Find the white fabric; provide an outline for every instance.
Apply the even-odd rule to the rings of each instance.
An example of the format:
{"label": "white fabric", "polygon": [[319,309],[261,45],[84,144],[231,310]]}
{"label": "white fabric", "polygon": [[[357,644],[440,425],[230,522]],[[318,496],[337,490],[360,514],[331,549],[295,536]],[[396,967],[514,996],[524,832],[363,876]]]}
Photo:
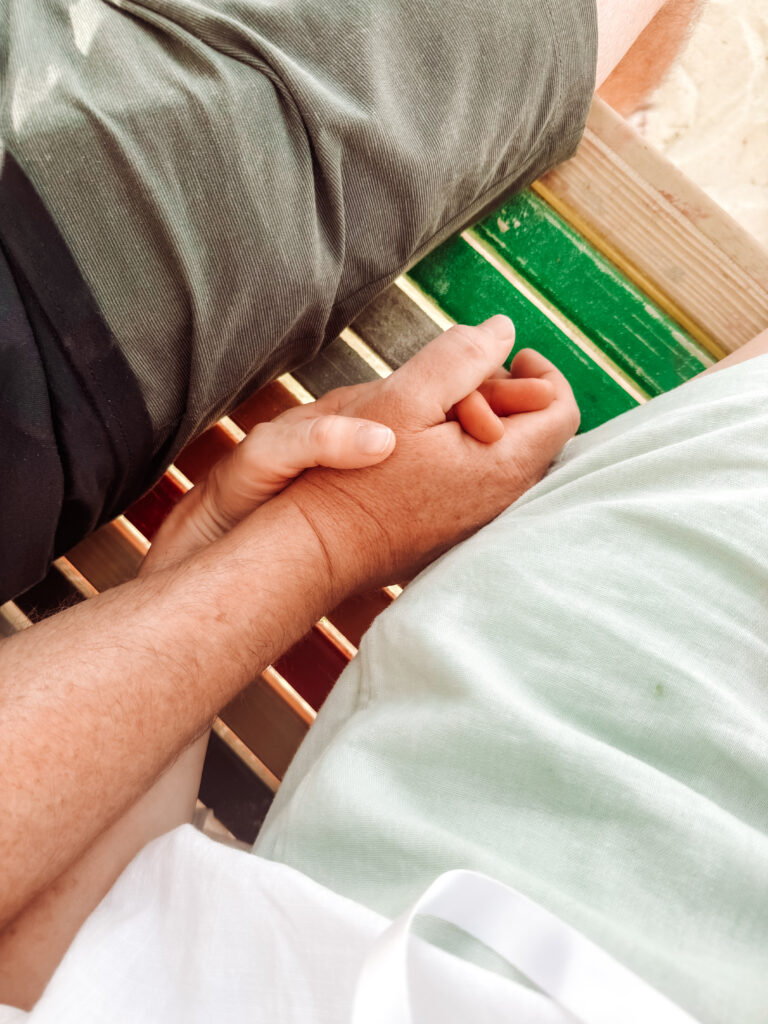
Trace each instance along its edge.
{"label": "white fabric", "polygon": [[581,1024],[649,1024],[695,1024],[693,1018],[561,919],[516,890],[477,872],[455,869],[439,876],[427,889],[375,942],[362,967],[355,994],[352,1024],[415,1024],[414,993],[432,980],[409,964],[413,924],[417,916],[427,914],[457,926],[490,948],[537,985],[560,1006],[569,1010]]}
{"label": "white fabric", "polygon": [[[30,1014],[0,1008],[1,1024],[210,1024],[237,1020],[265,1024],[348,1024],[355,984],[366,954],[389,923],[385,918],[319,885],[293,869],[216,843],[185,825],[151,843],[134,860],[82,928],[39,1003]],[[412,942],[413,966],[424,980],[413,1006],[417,1024],[508,1024],[511,1020],[533,1024],[570,1024],[572,1019],[541,994],[462,961],[417,939]]]}

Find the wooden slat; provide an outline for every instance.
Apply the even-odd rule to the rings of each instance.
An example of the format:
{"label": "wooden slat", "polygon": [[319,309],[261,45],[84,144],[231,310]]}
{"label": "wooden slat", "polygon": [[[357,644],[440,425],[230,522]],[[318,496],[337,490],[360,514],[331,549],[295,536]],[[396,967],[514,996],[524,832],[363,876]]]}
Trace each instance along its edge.
{"label": "wooden slat", "polygon": [[274,793],[279,788],[280,779],[273,773],[266,766],[221,719],[216,719],[213,724],[212,730],[244,764],[248,766],[255,776]]}
{"label": "wooden slat", "polygon": [[353,659],[358,653],[358,648],[331,620],[324,616],[315,624],[315,628],[339,653],[345,659],[347,663]]}
{"label": "wooden slat", "polygon": [[97,591],[92,585],[66,557],[60,557],[53,563],[44,579],[15,599],[15,604],[30,622],[36,622],[95,595]]}
{"label": "wooden slat", "polygon": [[125,517],[147,540],[151,541],[169,513],[185,494],[189,485],[187,481],[181,482],[170,473],[166,473],[151,490],[126,510]]}
{"label": "wooden slat", "polygon": [[301,701],[291,700],[285,690],[274,683],[274,674],[267,671],[247,687],[220,712],[220,718],[278,779],[282,778],[301,741],[307,733],[314,716]]}
{"label": "wooden slat", "polygon": [[7,637],[32,625],[31,621],[14,602],[10,601],[0,605],[0,637]]}
{"label": "wooden slat", "polygon": [[326,618],[338,628],[355,647],[359,647],[362,637],[372,623],[375,617],[391,605],[392,598],[386,590],[379,589],[347,599],[327,614]]}
{"label": "wooden slat", "polygon": [[376,298],[356,319],[352,325],[355,332],[392,367],[400,366],[414,355],[430,341],[441,333],[441,328],[425,313],[397,286],[393,285]]}
{"label": "wooden slat", "polygon": [[768,325],[768,254],[738,224],[662,156],[640,138],[635,131],[603,102],[595,99],[585,134],[574,158],[543,176],[533,187],[589,241],[597,247],[716,357],[736,349]]}
{"label": "wooden slat", "polygon": [[474,234],[486,243],[573,323],[650,395],[658,395],[679,385],[712,364],[714,358],[702,348],[601,254],[588,245],[550,206],[527,189],[506,203],[467,234],[468,239]]}
{"label": "wooden slat", "polygon": [[348,663],[349,659],[331,640],[315,627],[274,663],[275,668],[308,703],[315,710],[319,709],[341,673]]}
{"label": "wooden slat", "polygon": [[100,592],[134,578],[149,548],[149,541],[127,520],[121,516],[102,527],[79,544],[68,553],[68,559],[96,590]]}
{"label": "wooden slat", "polygon": [[[234,743],[228,744],[252,772],[254,768],[253,758],[242,755],[248,747],[253,756],[264,762],[266,772],[277,778],[281,776],[313,719],[313,712],[296,694],[292,701],[274,682],[277,673],[268,669],[265,675],[271,674],[271,681],[261,677],[248,687],[242,695],[221,713],[226,725],[233,730],[243,745],[243,750]],[[145,538],[128,521],[121,517],[96,532],[71,551],[69,559],[76,572],[82,573],[88,587],[94,585],[100,591],[134,578],[149,545]],[[259,777],[264,781],[268,778],[263,772]],[[210,778],[205,784],[212,785]],[[175,486],[180,486],[177,478]]]}
{"label": "wooden slat", "polygon": [[242,430],[247,431],[257,424],[271,420],[284,411],[302,403],[279,381],[274,381],[255,393],[246,400],[231,413],[230,417]]}
{"label": "wooden slat", "polygon": [[[502,310],[512,316],[518,326],[518,345],[532,344],[558,364],[574,384],[586,429],[634,405],[645,396],[637,381],[651,394],[673,385],[664,375],[676,358],[656,332],[657,322],[639,294],[632,293],[636,310],[644,306],[646,351],[631,363],[615,345],[615,329],[569,307],[565,316],[557,309],[553,277],[573,275],[573,266],[546,266],[546,254],[536,273],[511,253],[493,216],[476,230],[445,244],[379,298],[309,366],[268,386],[235,409],[231,421],[216,425],[191,444],[177,462],[187,481],[173,471],[128,512],[138,527],[122,517],[77,546],[56,571],[79,598],[133,578],[160,522],[191,483],[201,482],[216,459],[230,451],[247,429],[339,385],[373,380],[404,362],[454,320],[474,323]],[[727,218],[680,177],[669,195],[670,166],[661,164],[597,104],[578,160],[547,176],[535,188],[604,251],[714,351],[735,347],[768,322],[768,260],[739,230],[725,226]],[[214,728],[207,781],[218,817],[235,821],[238,834],[249,839],[314,716],[375,616],[391,603],[392,593],[380,591],[344,602],[223,710]],[[0,607],[0,636],[29,622],[17,607]],[[583,267],[616,277],[610,265],[581,250]],[[697,368],[695,348],[684,338],[680,346],[692,363],[674,369],[681,377]],[[610,352],[610,360],[592,352],[595,339]],[[242,800],[229,803],[232,790],[242,787]],[[570,235],[574,260],[581,241]],[[717,304],[720,313],[714,319],[708,310]],[[481,255],[490,244],[492,257]]]}
{"label": "wooden slat", "polygon": [[446,331],[456,324],[456,320],[448,315],[427,293],[423,291],[409,278],[407,274],[403,274],[395,280],[394,287],[403,292],[406,297],[435,324],[440,331]]}
{"label": "wooden slat", "polygon": [[221,458],[228,454],[236,445],[238,441],[231,431],[222,428],[220,424],[215,424],[192,442],[179,454],[175,461],[176,465],[194,485],[200,483],[205,479],[211,467]]}
{"label": "wooden slat", "polygon": [[452,317],[465,323],[476,324],[498,313],[508,314],[517,326],[517,348],[531,345],[552,361],[565,375],[573,387],[582,415],[581,431],[588,430],[637,405],[637,386],[630,381],[620,383],[621,375],[614,367],[614,377],[606,375],[599,351],[587,355],[588,339],[577,338],[577,331],[567,334],[513,282],[490,263],[463,239],[455,237],[442,245],[411,270],[408,276]]}
{"label": "wooden slat", "polygon": [[44,578],[32,587],[15,598],[16,606],[35,623],[83,600],[83,596],[80,591],[54,563]]}
{"label": "wooden slat", "polygon": [[358,334],[351,327],[342,330],[339,337],[344,342],[370,367],[378,378],[385,379],[393,374],[394,368],[380,355]]}
{"label": "wooden slat", "polygon": [[206,806],[212,809],[217,819],[239,840],[249,844],[253,843],[273,798],[273,791],[231,747],[214,730],[209,739],[199,796]]}
{"label": "wooden slat", "polygon": [[79,594],[81,598],[86,599],[95,596],[98,592],[96,589],[74,565],[65,557],[61,557],[54,562],[55,569],[62,574],[72,588]]}
{"label": "wooden slat", "polygon": [[379,374],[340,338],[337,338],[328,345],[307,365],[294,371],[292,375],[316,398],[337,387],[377,380]]}

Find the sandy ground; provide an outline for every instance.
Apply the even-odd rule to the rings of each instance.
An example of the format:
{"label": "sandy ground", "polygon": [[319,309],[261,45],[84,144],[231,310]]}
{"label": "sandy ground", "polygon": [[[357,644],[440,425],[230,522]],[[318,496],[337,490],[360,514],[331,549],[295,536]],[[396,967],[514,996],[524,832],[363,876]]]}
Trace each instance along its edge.
{"label": "sandy ground", "polygon": [[650,106],[636,122],[645,137],[709,194],[768,249],[768,0],[707,0],[684,51],[650,101]]}

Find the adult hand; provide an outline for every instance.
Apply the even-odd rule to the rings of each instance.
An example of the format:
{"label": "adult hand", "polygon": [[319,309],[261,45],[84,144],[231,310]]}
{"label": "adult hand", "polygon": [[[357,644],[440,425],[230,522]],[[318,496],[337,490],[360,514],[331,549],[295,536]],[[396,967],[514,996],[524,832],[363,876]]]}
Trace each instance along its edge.
{"label": "adult hand", "polygon": [[[514,359],[509,373],[500,369],[514,341],[514,329],[507,317],[498,316],[475,328],[456,326],[426,347],[390,377],[358,395],[343,389],[335,393],[333,412],[374,419],[393,428],[398,446],[386,461],[349,475],[326,469],[313,469],[291,485],[279,500],[292,502],[310,523],[325,553],[328,571],[340,595],[360,586],[389,582],[411,575],[447,548],[488,522],[543,476],[554,457],[579,426],[579,412],[568,383],[550,362],[531,350],[522,350]],[[476,391],[502,426],[502,437],[488,445],[467,434],[451,416],[462,419],[461,403]],[[537,411],[515,412],[520,403]]]}
{"label": "adult hand", "polygon": [[[224,535],[181,562],[112,589],[2,641],[0,672],[0,795],[2,884],[0,888],[0,928],[11,921],[139,800],[180,753],[203,732],[215,714],[344,595],[369,582],[401,579],[425,560],[492,517],[543,474],[553,455],[576,428],[578,414],[566,381],[544,360],[529,351],[518,354],[509,377],[494,378],[514,392],[509,382],[528,377],[549,382],[555,396],[545,410],[506,416],[494,385],[484,384],[511,349],[511,324],[503,318],[476,329],[454,328],[385,381],[331,396],[315,413],[379,420],[396,431],[398,447],[382,463],[353,471],[312,468]],[[446,414],[478,387],[504,424],[504,437],[492,445],[471,438]]]}
{"label": "adult hand", "polygon": [[180,561],[219,539],[247,516],[281,491],[305,469],[320,466],[348,469],[370,466],[387,457],[395,447],[395,435],[389,427],[363,419],[334,415],[326,411],[333,404],[322,401],[290,409],[272,421],[258,424],[231,453],[218,461],[202,483],[192,489],[172,511],[159,530],[141,570],[142,574],[154,572]]}
{"label": "adult hand", "polygon": [[[395,435],[387,425],[353,415],[353,410],[376,400],[381,384],[376,382],[335,389],[313,403],[292,408],[269,422],[258,424],[234,450],[215,465],[204,482],[192,489],[170,514],[159,531],[141,570],[144,574],[172,565],[220,538],[307,469],[320,466],[339,469],[357,469],[374,465],[391,455],[395,445]],[[542,378],[524,378],[501,369],[449,409],[447,418],[458,421],[468,434],[487,445],[501,439],[505,433],[502,416],[548,408],[556,394],[550,382]],[[514,330],[509,324],[508,345],[514,342]]]}

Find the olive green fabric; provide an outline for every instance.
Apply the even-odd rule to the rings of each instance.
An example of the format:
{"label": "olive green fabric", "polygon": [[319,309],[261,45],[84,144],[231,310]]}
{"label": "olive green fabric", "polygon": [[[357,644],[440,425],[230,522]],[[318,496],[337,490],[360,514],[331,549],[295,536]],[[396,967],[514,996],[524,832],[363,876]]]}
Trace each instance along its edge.
{"label": "olive green fabric", "polygon": [[401,912],[442,870],[475,868],[516,887],[578,928],[706,1024],[763,1024],[768,1003],[768,533],[768,355],[682,386],[572,442],[551,473],[495,521],[426,570],[372,626],[295,758],[255,846],[255,852],[289,864],[336,891],[391,916]]}
{"label": "olive green fabric", "polygon": [[0,126],[2,140],[34,184],[60,228],[143,389],[155,430],[155,447],[170,452],[246,392],[310,356],[401,270],[499,193],[518,188],[572,152],[582,131],[594,82],[596,27],[594,0],[353,0],[331,4],[300,0],[5,0],[0,7]]}

